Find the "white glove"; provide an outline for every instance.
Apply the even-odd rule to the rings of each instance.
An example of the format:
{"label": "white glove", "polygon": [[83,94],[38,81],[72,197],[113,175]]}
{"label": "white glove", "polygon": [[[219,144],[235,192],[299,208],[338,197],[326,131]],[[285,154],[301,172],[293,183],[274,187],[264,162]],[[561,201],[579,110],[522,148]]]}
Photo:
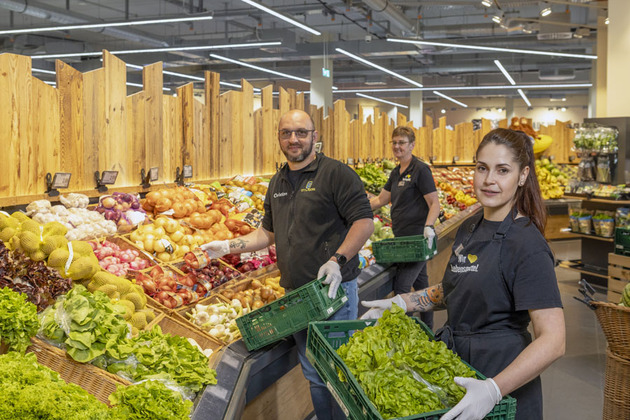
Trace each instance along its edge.
{"label": "white glove", "polygon": [[342,277],[339,264],[334,261],[330,260],[323,264],[320,268],[318,272],[317,278],[321,278],[326,276],[325,281],[324,279],[323,284],[329,284],[328,298],[334,299],[337,293],[337,291],[342,280]]}
{"label": "white glove", "polygon": [[464,387],[467,391],[465,395],[458,404],[446,413],[440,420],[450,420],[454,419],[461,420],[481,420],[492,410],[497,403],[499,403],[502,397],[500,390],[493,379],[480,380],[472,378],[459,377],[455,377],[454,382],[459,385]]}
{"label": "white glove", "polygon": [[209,257],[212,259],[220,258],[225,255],[230,253],[230,248],[228,239],[221,241],[214,241],[201,245],[201,249],[207,252]]}
{"label": "white glove", "polygon": [[423,234],[424,236],[427,240],[427,244],[430,249],[433,245],[433,241],[436,235],[435,229],[433,227],[429,226],[425,226],[424,229]]}
{"label": "white glove", "polygon": [[359,318],[362,319],[376,319],[380,318],[383,314],[385,310],[391,309],[393,302],[399,306],[406,312],[407,310],[406,303],[400,295],[397,295],[392,298],[379,300],[369,301],[362,301],[361,304],[366,307],[372,308]]}

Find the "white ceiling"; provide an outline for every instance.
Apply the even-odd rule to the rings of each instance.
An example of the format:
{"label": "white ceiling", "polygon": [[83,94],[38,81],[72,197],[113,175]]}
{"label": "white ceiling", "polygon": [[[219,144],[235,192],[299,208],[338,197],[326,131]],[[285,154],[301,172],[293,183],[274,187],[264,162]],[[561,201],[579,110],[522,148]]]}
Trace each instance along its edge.
{"label": "white ceiling", "polygon": [[[388,42],[387,38],[415,38],[431,41],[584,54],[595,54],[597,18],[606,14],[606,2],[574,0],[553,0],[546,5],[552,7],[552,14],[542,19],[539,14],[544,2],[532,0],[493,0],[493,6],[485,9],[480,0],[435,0],[419,1],[397,0],[265,0],[264,4],[322,32],[322,36],[315,36],[238,0],[52,0],[48,1],[0,0],[0,30],[30,28],[77,23],[110,22],[213,14],[213,20],[88,30],[51,31],[32,34],[0,35],[0,51],[31,55],[153,48],[169,46],[219,45],[259,41],[283,41],[280,47],[215,50],[215,53],[304,78],[310,78],[310,58],[327,57],[333,69],[333,84],[341,90],[392,87],[406,88],[412,86],[336,52],[334,48],[342,48],[407,77],[420,77],[426,87],[508,85],[492,60],[499,59],[518,84],[589,83],[593,60],[403,44]],[[206,70],[220,72],[222,81],[237,83],[244,77],[258,87],[272,84],[308,91],[308,84],[289,80],[210,58],[209,51],[180,52],[123,55],[119,57],[128,63],[142,65],[163,61],[165,70],[199,76]],[[586,89],[527,89],[529,97],[548,97],[552,95],[585,95]],[[82,71],[101,67],[99,57],[74,57],[62,59]],[[165,86],[174,87],[191,81],[179,77],[164,75]],[[456,97],[488,95],[488,91],[470,90],[449,93]],[[54,70],[54,59],[33,61],[33,67]],[[492,95],[519,97],[514,89],[490,91]],[[504,15],[504,28],[490,20],[496,12]],[[129,81],[141,82],[138,72],[130,70]],[[379,94],[399,99],[408,93]],[[44,80],[55,80],[53,75],[35,74]],[[351,97],[355,94],[336,93],[334,98]]]}

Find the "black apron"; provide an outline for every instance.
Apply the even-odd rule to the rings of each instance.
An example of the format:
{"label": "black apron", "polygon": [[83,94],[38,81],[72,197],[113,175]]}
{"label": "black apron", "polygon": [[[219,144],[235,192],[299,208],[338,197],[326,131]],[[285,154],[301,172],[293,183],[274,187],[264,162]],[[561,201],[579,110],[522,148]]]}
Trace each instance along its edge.
{"label": "black apron", "polygon": [[[436,335],[464,360],[487,377],[494,377],[512,362],[532,340],[529,332],[511,321],[508,308],[513,300],[511,292],[502,274],[500,256],[504,238],[513,222],[512,212],[501,222],[497,231],[490,240],[471,240],[475,231],[482,221],[482,214],[464,235],[460,245],[457,238],[442,284],[444,289],[448,318],[445,325]],[[542,419],[542,390],[540,376],[509,394],[517,399],[516,420]],[[509,302],[504,305],[492,305],[493,302]]]}

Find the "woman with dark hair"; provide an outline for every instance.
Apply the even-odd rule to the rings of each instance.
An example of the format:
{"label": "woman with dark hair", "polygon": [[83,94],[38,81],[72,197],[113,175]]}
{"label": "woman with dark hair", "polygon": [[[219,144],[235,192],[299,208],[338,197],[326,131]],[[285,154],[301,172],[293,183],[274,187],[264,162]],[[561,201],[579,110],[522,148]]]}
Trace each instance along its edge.
{"label": "woman with dark hair", "polygon": [[[561,301],[554,270],[554,258],[543,235],[546,218],[546,213],[536,176],[532,142],[525,133],[506,129],[496,129],[486,135],[477,149],[474,188],[478,200],[483,206],[483,213],[466,221],[458,230],[451,257],[442,282],[429,288],[388,299],[361,303],[371,309],[362,318],[377,318],[395,302],[407,312],[446,309],[449,316],[444,326],[436,335],[454,351],[489,379],[456,378],[455,382],[466,388],[467,392],[464,398],[441,419],[481,419],[508,393],[517,399],[516,420],[543,419],[540,374],[565,352],[565,327]],[[530,322],[534,333],[533,341],[528,329]]]}

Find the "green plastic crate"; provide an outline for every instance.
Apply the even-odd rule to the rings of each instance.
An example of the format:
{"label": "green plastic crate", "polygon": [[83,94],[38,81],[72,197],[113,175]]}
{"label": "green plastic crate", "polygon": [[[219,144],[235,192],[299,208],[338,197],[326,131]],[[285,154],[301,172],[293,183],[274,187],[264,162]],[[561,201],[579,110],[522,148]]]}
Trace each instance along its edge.
{"label": "green plastic crate", "polygon": [[327,319],[342,307],[348,300],[343,287],[339,286],[335,300],[328,297],[329,286],[322,283],[323,278],[309,282],[301,287],[290,292],[281,298],[236,319],[237,325],[248,350],[256,350],[306,328],[311,321],[319,321]]}
{"label": "green plastic crate", "polygon": [[[346,415],[353,420],[384,420],[374,405],[365,394],[355,378],[336,352],[341,345],[347,343],[353,332],[375,324],[378,320],[357,320],[353,321],[343,321],[313,322],[309,324],[306,355]],[[506,395],[484,419],[491,420],[514,420],[516,412],[516,399]],[[406,420],[437,420],[449,410],[444,409],[400,418]],[[418,319],[414,318],[420,325],[430,338],[435,339],[432,331]],[[342,382],[339,377],[338,372],[342,373],[348,382]],[[476,371],[478,379],[487,379],[472,367]]]}
{"label": "green plastic crate", "polygon": [[377,263],[393,263],[412,262],[425,261],[430,259],[437,254],[437,242],[435,237],[431,249],[427,245],[427,240],[421,235],[415,236],[408,236],[381,240],[372,243],[373,254]]}
{"label": "green plastic crate", "polygon": [[630,256],[630,229],[617,227],[615,230],[614,253],[619,255]]}

